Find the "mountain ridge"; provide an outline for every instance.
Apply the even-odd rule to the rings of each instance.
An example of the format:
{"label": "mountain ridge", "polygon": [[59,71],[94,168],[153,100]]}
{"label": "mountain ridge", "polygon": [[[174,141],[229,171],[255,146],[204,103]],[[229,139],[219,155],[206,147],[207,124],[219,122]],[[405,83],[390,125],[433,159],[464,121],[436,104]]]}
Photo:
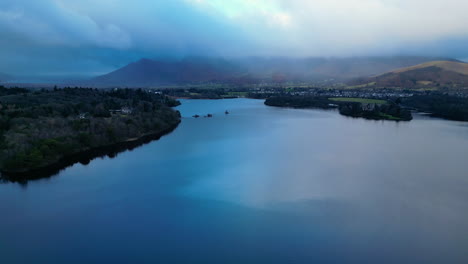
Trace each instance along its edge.
{"label": "mountain ridge", "polygon": [[213,83],[240,84],[297,82],[320,82],[331,80],[336,82],[349,80],[354,78],[371,76],[385,73],[394,69],[412,66],[422,63],[429,62],[435,59],[431,57],[399,56],[395,57],[367,57],[345,58],[257,58],[230,59],[207,57],[189,57],[179,60],[156,60],[144,58],[109,73],[94,78],[90,80],[91,85],[106,86],[156,86]]}
{"label": "mountain ridge", "polygon": [[359,85],[364,85],[376,87],[397,88],[430,88],[461,89],[468,88],[468,63],[456,60],[438,60],[393,70],[385,73],[368,78],[360,78],[355,80],[350,84]]}

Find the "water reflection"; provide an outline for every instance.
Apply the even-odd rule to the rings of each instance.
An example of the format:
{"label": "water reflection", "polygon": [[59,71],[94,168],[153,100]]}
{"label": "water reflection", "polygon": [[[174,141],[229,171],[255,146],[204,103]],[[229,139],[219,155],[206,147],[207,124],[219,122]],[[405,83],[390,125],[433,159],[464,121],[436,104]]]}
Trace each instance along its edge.
{"label": "water reflection", "polygon": [[108,146],[100,147],[63,158],[60,162],[51,165],[47,167],[41,168],[31,172],[14,174],[0,174],[0,183],[10,183],[8,182],[18,183],[24,187],[26,187],[29,181],[49,178],[57,175],[66,168],[78,163],[84,165],[88,165],[93,160],[97,158],[116,158],[121,153],[127,151],[132,151],[136,148],[149,143],[155,140],[159,140],[163,136],[172,132],[177,127],[172,127],[163,132],[142,137],[137,140],[123,142]]}
{"label": "water reflection", "polygon": [[[34,263],[38,260],[49,263],[117,263],[134,262],[159,263],[467,263],[468,233],[468,162],[468,128],[464,123],[447,121],[416,115],[412,122],[400,123],[346,118],[333,111],[297,110],[264,107],[263,101],[241,99],[214,101],[184,101],[179,108],[184,118],[178,129],[163,139],[120,154],[114,159],[107,158],[94,160],[86,166],[77,164],[60,172],[60,177],[30,182],[27,191],[12,184],[0,185],[0,210],[2,217],[0,228],[0,259],[10,263]],[[191,118],[196,114],[214,113],[214,118]]]}

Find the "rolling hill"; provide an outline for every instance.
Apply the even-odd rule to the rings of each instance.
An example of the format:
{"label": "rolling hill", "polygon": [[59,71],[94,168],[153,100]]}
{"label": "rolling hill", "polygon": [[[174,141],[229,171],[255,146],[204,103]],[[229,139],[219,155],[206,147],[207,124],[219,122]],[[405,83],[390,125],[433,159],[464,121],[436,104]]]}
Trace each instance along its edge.
{"label": "rolling hill", "polygon": [[397,68],[407,67],[434,60],[434,58],[422,57],[370,57],[348,58],[260,58],[256,57],[237,59],[208,58],[204,57],[189,57],[181,60],[163,61],[159,60],[143,59],[125,66],[112,72],[92,79],[89,84],[95,86],[117,86],[140,87],[191,84],[215,83],[236,84],[271,83],[296,82],[316,83],[325,81],[332,82],[341,82],[360,77],[367,77],[384,73]]}
{"label": "rolling hill", "polygon": [[457,88],[459,89],[468,88],[468,63],[452,60],[450,61],[445,60],[441,61],[433,61],[420,64],[414,66],[397,69],[383,74],[368,78],[360,78],[351,83],[355,85],[368,85],[378,87],[412,88]]}
{"label": "rolling hill", "polygon": [[135,86],[172,85],[177,84],[196,83],[219,82],[234,82],[243,80],[249,82],[249,77],[246,71],[242,69],[237,65],[221,59],[195,59],[191,58],[178,61],[159,61],[146,59],[142,59],[136,62],[130,64],[108,74],[94,78],[91,82],[98,85],[112,85]]}

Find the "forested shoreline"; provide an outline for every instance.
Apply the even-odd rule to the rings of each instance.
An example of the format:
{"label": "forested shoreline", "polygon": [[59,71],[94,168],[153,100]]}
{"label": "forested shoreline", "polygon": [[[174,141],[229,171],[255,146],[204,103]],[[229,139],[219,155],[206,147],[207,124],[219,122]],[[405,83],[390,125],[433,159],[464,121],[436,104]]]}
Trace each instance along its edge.
{"label": "forested shoreline", "polygon": [[401,103],[418,111],[430,113],[431,116],[436,117],[457,121],[468,121],[468,98],[464,97],[460,97],[452,96],[440,93],[434,93],[430,94],[424,95],[419,95],[411,97],[405,98]]}
{"label": "forested shoreline", "polygon": [[[171,108],[181,103],[171,97],[189,94],[195,98],[204,97],[209,93],[204,90],[165,91],[132,89],[111,89],[101,90],[89,88],[38,89],[8,88],[0,86],[0,170],[3,175],[25,175],[45,169],[58,167],[121,149],[130,148],[149,140],[156,139],[173,130],[180,122],[180,114]],[[282,94],[278,95],[260,93],[266,98],[265,105],[280,107],[332,109],[338,109],[339,113],[345,116],[375,120],[410,121],[412,117],[410,110],[427,112],[434,116],[453,120],[468,121],[468,102],[466,98],[437,93],[418,94],[404,97],[369,98],[332,97],[321,95],[294,95]],[[246,90],[215,90],[211,92],[213,98],[248,97],[256,93]]]}
{"label": "forested shoreline", "polygon": [[61,163],[69,157],[73,156],[99,148],[104,148],[118,144],[133,141],[137,141],[141,138],[159,137],[175,128],[180,123],[180,113],[170,108],[179,105],[178,101],[157,93],[141,90],[124,89],[106,90],[100,90],[88,88],[70,88],[47,90],[30,90],[18,88],[8,88],[0,87],[0,169],[4,175],[13,174],[24,174],[26,178],[29,173]]}
{"label": "forested shoreline", "polygon": [[410,111],[401,107],[400,104],[400,100],[390,101],[380,101],[376,104],[376,100],[360,98],[338,98],[343,100],[334,100],[335,98],[331,98],[320,96],[275,96],[266,98],[265,105],[279,107],[304,108],[332,109],[337,108],[342,115],[351,117],[368,119],[373,120],[382,120],[405,121],[409,121],[413,119]]}

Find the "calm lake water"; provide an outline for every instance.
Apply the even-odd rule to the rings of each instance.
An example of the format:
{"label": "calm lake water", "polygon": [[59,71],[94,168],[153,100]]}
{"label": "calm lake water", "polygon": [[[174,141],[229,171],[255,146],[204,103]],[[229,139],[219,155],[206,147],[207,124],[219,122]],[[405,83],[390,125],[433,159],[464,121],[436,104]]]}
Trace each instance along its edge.
{"label": "calm lake water", "polygon": [[[115,158],[96,159],[88,165],[77,164],[64,170],[58,176],[21,185],[14,183],[0,184],[0,263],[277,263],[468,263],[468,123],[447,121],[416,115],[412,122],[402,123],[345,118],[334,111],[281,109],[266,107],[260,100],[237,99],[233,100],[184,100],[179,109],[184,117],[183,122],[174,132],[160,140],[120,154]],[[214,118],[190,118],[195,114],[202,115],[213,112]],[[232,114],[223,115],[227,109]]]}

